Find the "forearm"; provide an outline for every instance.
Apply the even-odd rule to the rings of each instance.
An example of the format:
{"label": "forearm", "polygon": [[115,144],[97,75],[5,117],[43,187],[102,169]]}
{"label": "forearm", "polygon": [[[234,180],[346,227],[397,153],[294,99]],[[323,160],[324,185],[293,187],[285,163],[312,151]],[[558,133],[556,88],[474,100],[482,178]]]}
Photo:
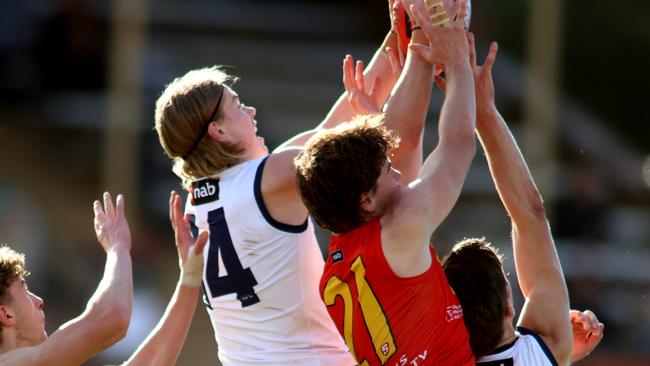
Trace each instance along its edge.
{"label": "forearm", "polygon": [[111,344],[120,339],[125,335],[130,320],[131,314],[133,292],[132,271],[132,263],[129,251],[124,247],[119,247],[108,252],[103,276],[95,292],[89,301],[85,312],[89,318],[100,320],[103,324],[102,328],[106,331],[98,333],[105,342]]}
{"label": "forearm", "polygon": [[[476,117],[476,104],[474,88],[474,80],[469,62],[467,59],[462,59],[450,65],[445,65],[447,78],[447,87],[445,99],[440,114],[440,120],[438,128],[440,144],[449,145],[463,144],[469,141],[473,144],[475,139]],[[472,145],[471,150],[475,149]]]}
{"label": "forearm", "polygon": [[528,223],[528,219],[538,217],[545,217],[542,198],[533,180],[529,170],[514,138],[504,120],[495,107],[486,107],[479,110],[477,128],[480,140],[484,148],[491,173],[497,189],[506,209],[511,217],[515,225],[524,225]]}
{"label": "forearm", "polygon": [[[84,312],[78,317],[62,325],[48,340],[51,346],[59,349],[60,354],[61,364],[78,364],[109,347],[124,337],[128,328],[131,312],[131,301],[133,292],[131,272],[131,258],[127,248],[123,247],[108,251],[103,277],[93,295],[89,301]],[[52,360],[51,364],[59,364]]]}
{"label": "forearm", "polygon": [[125,366],[166,365],[174,365],[178,359],[190,327],[199,294],[199,287],[189,287],[181,284],[180,279],[174,293],[170,301],[164,314],[157,325],[128,361],[124,364]]}
{"label": "forearm", "polygon": [[[419,142],[421,134],[423,130],[432,91],[433,81],[433,66],[423,59],[412,52],[408,52],[404,69],[394,88],[385,108],[386,120],[386,124],[387,128],[397,131],[401,139],[400,149]],[[414,34],[414,42],[416,37]]]}

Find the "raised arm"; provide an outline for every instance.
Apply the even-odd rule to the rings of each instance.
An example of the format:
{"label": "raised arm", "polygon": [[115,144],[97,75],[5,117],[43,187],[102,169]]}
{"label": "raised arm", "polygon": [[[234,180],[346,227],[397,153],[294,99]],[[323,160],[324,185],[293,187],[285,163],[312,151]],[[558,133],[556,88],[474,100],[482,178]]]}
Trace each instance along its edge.
{"label": "raised arm", "polygon": [[175,364],[181,351],[189,330],[199,294],[202,279],[203,257],[203,250],[207,242],[208,232],[201,232],[195,243],[191,236],[188,217],[183,215],[180,196],[175,192],[171,192],[169,206],[170,219],[175,235],[175,241],[178,253],[180,270],[180,277],[166,310],[159,322],[146,339],[123,366],[145,366],[149,365],[164,366]]}
{"label": "raised arm", "polygon": [[[400,145],[391,152],[392,166],[401,172],[400,183],[406,185],[416,178],[422,165],[422,136],[433,84],[433,67],[429,62],[413,52],[407,52],[406,60],[402,61],[401,46],[396,49],[389,49],[389,54],[393,68],[400,76],[387,102],[384,106],[385,116],[385,125],[388,129],[396,131],[400,138]],[[357,114],[364,114],[379,113],[382,109],[375,102],[375,88],[366,88],[363,79],[359,77],[361,69],[358,64],[354,74],[350,57],[344,64],[344,85],[350,102]],[[428,45],[428,40],[420,29],[413,31],[412,40],[414,44]]]}
{"label": "raised arm", "polygon": [[439,141],[437,146],[426,159],[417,179],[410,184],[410,188],[404,201],[405,209],[413,214],[409,225],[402,226],[406,232],[410,232],[414,239],[407,242],[426,243],[422,238],[428,238],[450,211],[459,197],[462,186],[476,151],[474,130],[476,119],[474,81],[469,61],[469,49],[460,14],[464,13],[464,1],[462,2],[459,15],[450,27],[431,26],[423,1],[418,0],[411,7],[414,16],[432,46],[417,45],[411,44],[410,49],[432,64],[442,65],[448,80],[446,94],[440,114],[439,127]]}
{"label": "raised arm", "polygon": [[99,284],[96,291],[89,301],[85,310],[81,315],[63,325],[41,344],[37,346],[22,348],[0,355],[0,365],[45,365],[58,366],[79,365],[124,337],[130,320],[132,296],[133,294],[131,260],[130,256],[131,240],[130,232],[124,212],[124,197],[118,194],[116,207],[112,203],[110,194],[104,193],[104,208],[98,201],[94,201],[95,227],[97,237],[107,256],[103,278]]}
{"label": "raised arm", "polygon": [[[400,73],[395,73],[392,67],[389,55],[386,51],[387,47],[396,50],[398,47],[396,34],[393,30],[394,24],[391,10],[394,2],[399,0],[388,0],[389,13],[391,16],[391,29],[386,35],[383,41],[374,54],[372,59],[363,72],[365,84],[371,87],[376,84],[376,93],[374,93],[377,105],[383,105],[386,101]],[[331,109],[321,123],[313,129],[301,133],[289,139],[274,150],[275,153],[290,147],[302,147],[311,136],[321,129],[331,128],[343,122],[349,121],[356,114],[347,97],[347,93],[344,92],[335,102]]]}
{"label": "raised arm", "polygon": [[569,297],[562,270],[548,223],[541,196],[534,182],[524,159],[504,120],[498,112],[494,103],[494,91],[491,74],[491,68],[497,53],[496,43],[491,45],[489,54],[483,67],[476,66],[473,36],[469,35],[471,58],[476,79],[477,97],[477,127],[480,139],[485,151],[491,174],[500,197],[512,221],[513,241],[513,249],[518,281],[525,299],[525,303],[518,321],[518,325],[534,331],[544,339],[560,365],[568,364],[572,348],[572,335],[569,317]]}
{"label": "raised arm", "polygon": [[[388,129],[397,131],[400,138],[400,145],[392,153],[392,165],[401,172],[400,184],[406,185],[416,178],[422,166],[422,137],[433,85],[433,65],[414,51],[408,51],[404,68],[384,108],[385,114],[385,124]],[[427,46],[429,42],[423,31],[416,28],[412,34],[411,43]]]}

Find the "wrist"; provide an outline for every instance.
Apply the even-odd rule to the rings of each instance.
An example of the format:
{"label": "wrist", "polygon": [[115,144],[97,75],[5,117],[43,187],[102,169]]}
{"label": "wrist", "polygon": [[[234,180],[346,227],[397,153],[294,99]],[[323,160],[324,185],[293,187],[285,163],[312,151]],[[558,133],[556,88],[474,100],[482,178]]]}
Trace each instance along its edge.
{"label": "wrist", "polygon": [[415,25],[411,30],[411,41],[412,43],[428,45],[430,43],[429,42],[421,27],[417,25]]}
{"label": "wrist", "polygon": [[202,281],[202,277],[200,273],[187,272],[181,271],[181,273],[180,282],[181,286],[189,288],[197,288],[197,290],[200,286]]}
{"label": "wrist", "polygon": [[181,284],[188,287],[199,287],[201,283],[202,279],[203,259],[203,254],[195,255],[195,245],[192,245],[189,249],[185,261],[181,265]]}
{"label": "wrist", "polygon": [[131,245],[130,241],[124,241],[126,242],[121,242],[107,249],[106,253],[108,254],[106,255],[114,255],[119,256],[126,255],[130,255],[130,249]]}
{"label": "wrist", "polygon": [[443,68],[446,75],[449,75],[464,71],[465,70],[471,70],[471,66],[469,62],[469,57],[461,56],[454,59],[452,59],[443,64]]}
{"label": "wrist", "polygon": [[496,107],[494,102],[492,99],[489,101],[482,101],[477,98],[477,118],[482,117],[494,117],[497,113]]}

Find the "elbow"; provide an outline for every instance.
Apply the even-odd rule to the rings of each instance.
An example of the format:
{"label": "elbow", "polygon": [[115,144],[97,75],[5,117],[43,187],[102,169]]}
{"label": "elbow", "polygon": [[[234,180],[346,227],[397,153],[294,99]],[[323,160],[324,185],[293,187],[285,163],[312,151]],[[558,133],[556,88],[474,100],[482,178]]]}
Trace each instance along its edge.
{"label": "elbow", "polygon": [[130,322],[130,309],[121,309],[119,305],[113,308],[104,310],[99,314],[93,315],[95,325],[93,334],[97,344],[103,349],[107,348],[121,340],[126,336]]}
{"label": "elbow", "polygon": [[545,220],[547,219],[547,216],[542,197],[534,183],[530,181],[530,185],[528,188],[528,204],[529,208],[528,209],[532,217]]}
{"label": "elbow", "polygon": [[102,332],[101,337],[108,348],[109,347],[121,340],[126,336],[128,329],[130,321],[130,316],[128,316],[123,312],[118,311],[105,317],[104,321],[105,327]]}
{"label": "elbow", "polygon": [[522,197],[519,201],[520,202],[519,209],[513,211],[511,215],[514,224],[518,226],[539,225],[548,225],[547,213],[545,209],[543,200],[534,184],[531,184],[528,190],[527,195]]}
{"label": "elbow", "polygon": [[112,332],[112,337],[116,342],[122,339],[126,336],[130,323],[130,311],[126,312],[125,310],[114,315],[114,319],[112,320],[114,323],[114,328]]}

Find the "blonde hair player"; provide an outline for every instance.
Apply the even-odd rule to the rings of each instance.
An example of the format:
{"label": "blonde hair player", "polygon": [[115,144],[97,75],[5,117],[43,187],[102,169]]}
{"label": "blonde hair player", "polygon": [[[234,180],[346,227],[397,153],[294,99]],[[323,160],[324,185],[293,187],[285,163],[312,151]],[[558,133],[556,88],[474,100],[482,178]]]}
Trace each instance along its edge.
{"label": "blonde hair player", "polygon": [[[218,356],[223,365],[351,365],[355,362],[332,324],[318,295],[318,282],[323,266],[323,261],[306,208],[300,199],[296,186],[293,159],[301,152],[304,142],[317,131],[334,126],[352,117],[354,113],[346,93],[340,97],[322,123],[313,129],[292,138],[270,154],[263,138],[257,135],[256,109],[244,104],[230,84],[233,79],[217,67],[191,71],[169,84],[156,103],[155,127],[164,150],[174,161],[174,170],[189,191],[186,209],[196,230],[210,231],[209,243],[204,251],[205,265],[203,276],[204,298],[218,345]],[[364,65],[348,56],[343,60],[344,83],[372,95],[371,104],[383,105],[400,74],[396,37],[390,32],[370,63],[364,76]],[[392,58],[398,65],[393,68]]]}

